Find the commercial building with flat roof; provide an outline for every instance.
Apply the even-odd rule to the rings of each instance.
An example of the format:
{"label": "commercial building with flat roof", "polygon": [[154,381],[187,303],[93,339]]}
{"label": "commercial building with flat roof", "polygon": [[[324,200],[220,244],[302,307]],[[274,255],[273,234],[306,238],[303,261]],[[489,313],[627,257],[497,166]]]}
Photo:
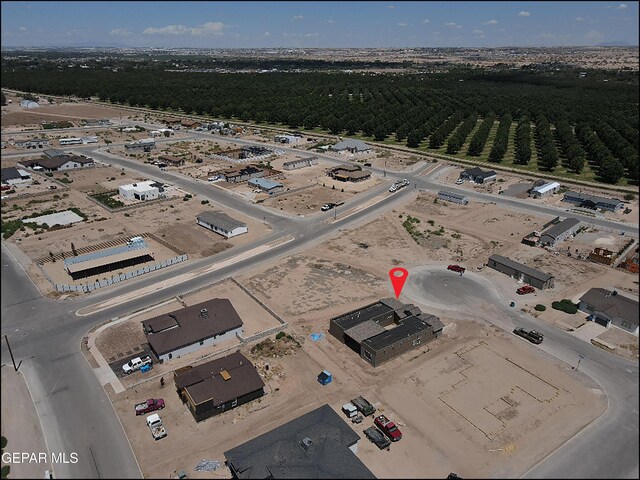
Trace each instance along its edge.
{"label": "commercial building with flat roof", "polygon": [[242,353],[236,352],[224,357],[210,361],[200,365],[181,368],[174,372],[174,381],[180,397],[186,404],[197,422],[252,401],[264,395],[264,384],[254,365]]}
{"label": "commercial building with flat roof", "polygon": [[423,313],[418,307],[400,302],[392,298],[387,298],[341,315],[330,320],[329,333],[356,352],[366,361],[375,367],[441,335],[443,323],[435,316]]}
{"label": "commercial building with flat roof", "polygon": [[202,226],[223,236],[226,238],[230,238],[248,232],[248,225],[237,220],[221,212],[213,211],[206,211],[196,216],[197,224]]}
{"label": "commercial building with flat roof", "polygon": [[608,328],[613,325],[637,336],[639,329],[639,302],[635,300],[620,294],[614,290],[613,291],[602,288],[591,288],[580,298],[579,307],[580,310],[590,314],[589,320],[593,321]]}
{"label": "commercial building with flat roof", "polygon": [[373,335],[361,342],[361,356],[375,367],[404,353],[419,347],[440,335],[443,325],[436,316],[423,313],[416,316],[412,315],[401,320],[395,327]]}
{"label": "commercial building with flat roof", "polygon": [[167,361],[227,340],[243,334],[243,323],[229,300],[216,298],[169,313],[158,316],[142,322],[144,331],[152,351],[160,361]]}
{"label": "commercial building with flat roof", "polygon": [[119,195],[126,200],[139,200],[144,201],[157,199],[164,190],[160,183],[153,181],[144,181],[131,184],[123,185],[119,186]]}
{"label": "commercial building with flat roof", "polygon": [[581,207],[593,209],[598,209],[617,212],[625,208],[622,200],[615,198],[609,198],[591,195],[573,191],[567,191],[564,196],[563,201],[571,203]]}
{"label": "commercial building with flat roof", "polygon": [[348,479],[372,479],[376,478],[357,456],[359,436],[329,405],[326,404],[234,448],[224,452],[227,464],[234,479],[329,479],[333,478]]}
{"label": "commercial building with flat roof", "polygon": [[540,289],[551,288],[554,286],[554,276],[536,269],[532,268],[503,256],[499,255],[490,255],[487,265],[491,268],[515,278]]}

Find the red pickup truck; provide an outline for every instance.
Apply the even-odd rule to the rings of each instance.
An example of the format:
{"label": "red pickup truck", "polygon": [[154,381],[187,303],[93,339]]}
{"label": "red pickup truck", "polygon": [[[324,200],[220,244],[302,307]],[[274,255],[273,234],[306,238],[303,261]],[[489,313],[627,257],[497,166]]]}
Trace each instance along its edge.
{"label": "red pickup truck", "polygon": [[535,292],[535,288],[529,285],[524,285],[516,290],[516,293],[520,295],[529,294],[529,293],[533,293]]}
{"label": "red pickup truck", "polygon": [[136,415],[141,415],[165,408],[165,403],[162,398],[156,399],[151,398],[143,402],[139,403],[135,405],[135,411]]}
{"label": "red pickup truck", "polygon": [[461,274],[465,272],[466,269],[465,268],[458,265],[449,265],[447,268],[447,269]]}
{"label": "red pickup truck", "polygon": [[399,441],[402,437],[402,433],[395,424],[388,419],[385,415],[380,415],[375,418],[374,422],[377,427],[384,433],[388,436],[390,440],[394,442]]}

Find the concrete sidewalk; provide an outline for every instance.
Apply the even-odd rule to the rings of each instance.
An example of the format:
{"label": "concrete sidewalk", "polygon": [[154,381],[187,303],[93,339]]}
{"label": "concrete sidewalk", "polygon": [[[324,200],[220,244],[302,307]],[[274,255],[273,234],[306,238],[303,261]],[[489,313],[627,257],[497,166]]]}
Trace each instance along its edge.
{"label": "concrete sidewalk", "polygon": [[[96,339],[103,330],[113,325],[115,323],[108,323],[88,335],[87,348],[88,346],[89,353],[95,359],[99,366],[94,372],[102,387],[108,383],[113,387],[116,394],[126,390],[111,368],[95,344]],[[127,319],[122,319],[119,321],[123,321]]]}
{"label": "concrete sidewalk", "polygon": [[[1,427],[2,435],[9,441],[3,453],[24,453],[35,454],[35,460],[40,455],[47,459],[41,462],[33,461],[22,463],[10,463],[10,469],[9,478],[43,478],[46,470],[52,471],[49,453],[42,430],[40,420],[35,409],[31,395],[21,372],[15,372],[12,365],[2,365],[1,380]],[[3,460],[2,465],[6,465]]]}

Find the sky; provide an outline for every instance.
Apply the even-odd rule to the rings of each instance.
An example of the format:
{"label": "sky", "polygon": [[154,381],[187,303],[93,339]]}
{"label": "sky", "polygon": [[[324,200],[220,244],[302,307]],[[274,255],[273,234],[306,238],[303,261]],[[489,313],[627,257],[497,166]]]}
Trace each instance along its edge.
{"label": "sky", "polygon": [[612,42],[639,45],[638,1],[624,2],[485,2],[481,1],[421,2],[241,2],[158,2],[56,2],[52,1],[34,2],[1,1],[1,43],[3,47],[68,46],[214,48],[341,48],[463,47],[536,46],[590,46]]}

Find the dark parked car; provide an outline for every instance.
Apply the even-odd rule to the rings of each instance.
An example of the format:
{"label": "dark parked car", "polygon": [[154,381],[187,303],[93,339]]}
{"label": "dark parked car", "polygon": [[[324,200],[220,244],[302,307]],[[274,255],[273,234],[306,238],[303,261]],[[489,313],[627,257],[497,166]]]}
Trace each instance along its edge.
{"label": "dark parked car", "polygon": [[526,339],[535,344],[541,344],[543,340],[543,334],[539,333],[534,330],[528,331],[522,328],[515,328],[513,333]]}

